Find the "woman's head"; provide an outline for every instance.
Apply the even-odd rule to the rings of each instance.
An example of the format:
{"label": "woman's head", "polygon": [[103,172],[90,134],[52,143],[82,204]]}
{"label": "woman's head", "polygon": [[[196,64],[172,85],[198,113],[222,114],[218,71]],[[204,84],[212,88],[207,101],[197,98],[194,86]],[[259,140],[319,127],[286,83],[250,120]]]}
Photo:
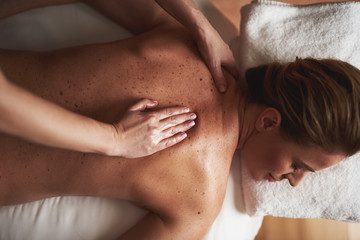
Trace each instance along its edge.
{"label": "woman's head", "polygon": [[310,143],[321,147],[330,152],[341,152],[347,155],[351,155],[360,150],[360,71],[348,63],[337,60],[328,59],[318,60],[310,58],[298,59],[294,62],[283,64],[275,63],[251,69],[247,71],[246,76],[249,91],[250,101],[277,109],[281,116],[281,131],[286,138],[302,145],[306,145]]}
{"label": "woman's head", "polygon": [[288,178],[292,185],[296,185],[306,173],[314,169],[319,170],[335,164],[346,156],[356,153],[360,148],[360,71],[351,65],[341,61],[328,59],[322,60],[308,59],[298,59],[294,62],[284,64],[274,63],[247,70],[246,77],[248,85],[248,100],[262,107],[254,126],[255,131],[247,140],[243,147],[249,166],[250,171],[256,179],[280,180],[284,178]]}

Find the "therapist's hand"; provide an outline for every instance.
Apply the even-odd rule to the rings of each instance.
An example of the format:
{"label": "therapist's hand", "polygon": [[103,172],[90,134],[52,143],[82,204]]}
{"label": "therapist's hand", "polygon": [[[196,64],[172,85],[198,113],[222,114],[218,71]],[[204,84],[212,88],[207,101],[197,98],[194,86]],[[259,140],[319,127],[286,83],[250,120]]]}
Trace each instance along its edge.
{"label": "therapist's hand", "polygon": [[222,66],[237,79],[238,73],[233,55],[228,45],[223,40],[207,19],[197,7],[193,1],[194,0],[155,0],[159,5],[188,29],[197,43],[200,52],[209,69],[214,80],[217,88],[220,92],[225,92],[227,89],[227,84],[222,71]]}
{"label": "therapist's hand", "polygon": [[116,134],[115,138],[117,143],[113,155],[131,158],[143,157],[172,146],[186,138],[186,131],[195,125],[194,119],[197,117],[194,113],[190,113],[188,108],[184,107],[173,107],[157,110],[143,111],[145,110],[154,108],[159,104],[155,101],[147,99],[143,99],[131,107],[121,121],[115,124]]}
{"label": "therapist's hand", "polygon": [[238,76],[238,72],[236,68],[235,61],[233,54],[229,47],[223,40],[218,33],[212,26],[208,25],[203,29],[198,31],[198,34],[194,36],[203,59],[206,63],[208,67],[215,82],[215,84],[218,90],[223,93],[227,91],[227,85],[222,69],[223,66],[236,80]]}

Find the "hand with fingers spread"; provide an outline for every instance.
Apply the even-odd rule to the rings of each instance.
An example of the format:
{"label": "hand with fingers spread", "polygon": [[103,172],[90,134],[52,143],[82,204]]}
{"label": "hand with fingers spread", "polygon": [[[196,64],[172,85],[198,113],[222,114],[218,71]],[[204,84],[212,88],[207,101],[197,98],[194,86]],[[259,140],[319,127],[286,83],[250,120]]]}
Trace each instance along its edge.
{"label": "hand with fingers spread", "polygon": [[194,113],[190,113],[188,108],[184,107],[170,107],[159,110],[145,111],[144,110],[155,108],[158,104],[155,100],[143,99],[131,107],[123,119],[114,125],[116,132],[116,139],[117,143],[115,148],[114,155],[130,158],[133,158],[147,156],[171,146],[185,139],[187,135],[185,132],[195,125],[194,119],[197,117]]}

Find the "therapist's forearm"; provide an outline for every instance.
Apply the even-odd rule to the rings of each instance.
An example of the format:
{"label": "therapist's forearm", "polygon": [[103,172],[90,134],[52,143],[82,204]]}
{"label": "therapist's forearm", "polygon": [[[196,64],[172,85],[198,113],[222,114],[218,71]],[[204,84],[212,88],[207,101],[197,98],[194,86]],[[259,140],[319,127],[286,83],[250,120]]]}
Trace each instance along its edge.
{"label": "therapist's forearm", "polygon": [[206,18],[197,7],[192,0],[155,0],[158,4],[178,21],[188,29],[189,29],[194,36],[198,35],[206,28],[210,26],[210,24]]}
{"label": "therapist's forearm", "polygon": [[94,152],[106,154],[111,150],[107,149],[113,145],[112,126],[94,120],[71,112],[53,103],[47,101],[17,86],[6,80],[4,75],[0,73],[0,131],[17,136],[31,141],[49,146],[67,149],[84,152]]}

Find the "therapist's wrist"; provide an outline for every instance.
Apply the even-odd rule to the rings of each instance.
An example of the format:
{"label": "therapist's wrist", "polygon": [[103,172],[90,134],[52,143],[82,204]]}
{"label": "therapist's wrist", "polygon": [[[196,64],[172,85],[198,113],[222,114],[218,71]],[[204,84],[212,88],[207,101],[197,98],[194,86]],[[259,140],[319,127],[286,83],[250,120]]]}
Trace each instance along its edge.
{"label": "therapist's wrist", "polygon": [[119,129],[113,124],[104,124],[103,128],[105,133],[103,137],[104,141],[100,144],[98,150],[101,154],[109,156],[117,156],[121,157],[123,155],[120,140],[121,133]]}
{"label": "therapist's wrist", "polygon": [[92,153],[95,153],[108,156],[119,156],[120,154],[118,147],[118,134],[115,128],[112,124],[108,124],[91,119],[87,119],[90,123],[91,128],[90,133],[83,137],[82,145],[85,147],[79,147],[79,149],[74,149],[74,150]]}
{"label": "therapist's wrist", "polygon": [[[200,16],[203,16],[199,19],[198,19],[196,24],[194,24],[190,30],[191,33],[195,41],[199,43],[200,42],[205,42],[209,37],[213,31],[215,31],[211,24],[208,21],[203,15]],[[202,18],[204,18],[205,19],[200,19]]]}
{"label": "therapist's wrist", "polygon": [[191,14],[191,16],[188,21],[185,27],[189,30],[194,37],[196,37],[203,36],[211,25],[210,24],[206,18],[199,9],[192,9]]}

